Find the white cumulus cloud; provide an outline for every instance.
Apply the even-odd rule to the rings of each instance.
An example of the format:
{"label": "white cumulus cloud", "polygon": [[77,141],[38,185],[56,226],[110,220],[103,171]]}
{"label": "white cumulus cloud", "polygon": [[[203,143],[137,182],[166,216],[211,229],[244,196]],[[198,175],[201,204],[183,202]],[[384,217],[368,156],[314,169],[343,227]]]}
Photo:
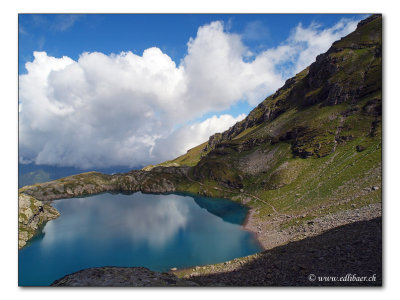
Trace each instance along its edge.
{"label": "white cumulus cloud", "polygon": [[244,113],[235,118],[227,114],[218,116],[215,115],[199,123],[197,123],[180,128],[167,137],[159,139],[152,152],[152,155],[156,157],[164,158],[163,160],[170,159],[167,157],[176,157],[184,153],[184,152],[208,140],[210,136],[217,132],[222,132],[226,130],[237,122],[243,120],[246,116]]}
{"label": "white cumulus cloud", "polygon": [[227,32],[222,22],[216,21],[199,28],[196,37],[189,39],[187,53],[178,66],[166,53],[157,48],[148,48],[140,56],[129,51],[108,55],[98,52],[82,53],[77,61],[68,57],[54,58],[44,52],[35,52],[33,61],[26,64],[27,73],[19,76],[19,83],[20,161],[65,166],[88,168],[120,165],[136,167],[173,158],[184,153],[190,148],[205,141],[212,133],[224,131],[246,116],[216,115],[206,120],[193,123],[195,119],[200,120],[204,114],[226,110],[239,101],[246,101],[251,105],[256,105],[282,85],[286,78],[293,75],[314,61],[316,55],[327,50],[331,43],[355,29],[356,21],[343,19],[332,27],[322,30],[316,23],[304,28],[300,23],[282,44],[255,55],[245,46],[240,35]]}

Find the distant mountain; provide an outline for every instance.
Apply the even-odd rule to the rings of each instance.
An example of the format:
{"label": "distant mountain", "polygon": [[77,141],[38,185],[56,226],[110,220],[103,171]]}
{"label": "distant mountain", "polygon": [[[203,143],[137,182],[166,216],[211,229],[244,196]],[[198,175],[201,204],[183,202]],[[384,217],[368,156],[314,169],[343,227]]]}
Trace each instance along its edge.
{"label": "distant mountain", "polygon": [[75,167],[64,167],[45,165],[38,165],[32,163],[28,164],[19,164],[18,167],[18,186],[19,188],[24,186],[36,184],[58,179],[80,173],[87,171],[96,171],[108,174],[121,173],[128,172],[131,168],[123,167],[118,167],[98,168],[87,170],[80,169]]}

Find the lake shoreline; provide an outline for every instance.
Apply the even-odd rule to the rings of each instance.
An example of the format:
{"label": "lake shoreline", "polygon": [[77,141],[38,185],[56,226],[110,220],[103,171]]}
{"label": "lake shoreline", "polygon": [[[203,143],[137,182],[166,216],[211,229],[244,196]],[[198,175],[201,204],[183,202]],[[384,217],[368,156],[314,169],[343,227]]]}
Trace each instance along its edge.
{"label": "lake shoreline", "polygon": [[256,209],[251,207],[248,207],[249,209],[245,219],[242,225],[242,228],[247,231],[251,233],[257,241],[260,246],[262,249],[262,251],[261,252],[265,250],[266,250],[265,243],[261,242],[263,241],[259,239],[259,233],[256,225],[255,222],[254,214],[256,213]]}
{"label": "lake shoreline", "polygon": [[263,219],[257,218],[257,210],[251,207],[243,225],[244,229],[254,233],[257,239],[265,251],[285,244],[321,234],[326,231],[345,225],[350,224],[355,222],[366,221],[382,216],[382,203],[378,202],[363,207],[350,209],[327,215],[313,218],[312,220],[306,220],[295,225],[285,228],[281,228],[281,225],[287,220],[287,216],[272,216],[268,219]]}

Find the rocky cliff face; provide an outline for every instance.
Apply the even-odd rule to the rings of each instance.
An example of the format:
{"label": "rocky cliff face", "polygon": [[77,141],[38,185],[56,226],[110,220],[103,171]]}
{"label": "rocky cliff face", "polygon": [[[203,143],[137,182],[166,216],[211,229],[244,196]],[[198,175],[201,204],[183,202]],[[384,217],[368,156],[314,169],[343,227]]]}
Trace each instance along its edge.
{"label": "rocky cliff face", "polygon": [[123,174],[108,175],[97,172],[89,172],[67,177],[54,181],[27,186],[20,189],[20,193],[32,196],[41,201],[51,201],[57,199],[66,198],[94,194],[111,191],[118,191],[133,192],[140,191],[145,192],[160,193],[175,192],[180,181],[184,180],[189,168],[187,167],[171,167],[167,168],[157,167],[148,172],[139,170]]}
{"label": "rocky cliff face", "polygon": [[[347,103],[348,109],[342,113],[344,117],[350,114],[357,114],[357,110],[363,109],[363,113],[374,116],[381,116],[381,100],[382,78],[381,70],[382,40],[381,15],[374,15],[359,23],[356,31],[334,43],[326,53],[317,56],[316,61],[303,71],[286,81],[284,86],[263,101],[243,120],[237,123],[228,130],[222,133],[218,133],[210,137],[208,143],[203,151],[205,152],[217,148],[219,144],[226,143],[236,138],[245,131],[274,120],[291,109],[302,110],[314,105],[322,106],[336,106]],[[281,140],[292,140],[294,145],[293,153],[302,157],[309,157],[318,154],[315,148],[311,152],[304,149],[301,137],[305,135],[315,135],[308,131],[316,129],[305,126],[301,128],[295,127],[279,136],[272,132],[268,137],[270,142],[275,142],[273,138],[281,138]],[[361,106],[357,105],[367,98],[370,99]],[[316,135],[322,135],[326,132],[316,133]]]}
{"label": "rocky cliff face", "polygon": [[19,229],[19,240],[18,245],[20,249],[25,246],[27,241],[34,236],[38,229],[48,221],[56,218],[59,216],[59,212],[50,205],[38,200],[31,196],[21,193],[20,193],[18,198],[19,202],[19,215],[18,219]]}

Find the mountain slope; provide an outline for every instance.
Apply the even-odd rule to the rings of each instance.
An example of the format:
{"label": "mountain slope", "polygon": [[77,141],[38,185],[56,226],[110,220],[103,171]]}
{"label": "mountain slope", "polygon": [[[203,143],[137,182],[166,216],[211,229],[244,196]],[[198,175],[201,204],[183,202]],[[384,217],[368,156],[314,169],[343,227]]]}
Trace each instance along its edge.
{"label": "mountain slope", "polygon": [[240,201],[254,208],[254,223],[278,223],[281,229],[327,214],[381,202],[382,106],[382,21],[381,15],[373,15],[360,23],[354,32],[334,43],[326,53],[318,56],[313,64],[286,82],[284,86],[257,106],[243,121],[237,123],[227,131],[211,136],[206,146],[202,148],[197,164],[188,171],[189,178],[203,185],[184,186],[185,190],[212,196],[224,196]]}
{"label": "mountain slope", "polygon": [[[356,31],[334,43],[327,53],[319,55],[314,63],[294,77],[287,80],[285,85],[258,105],[246,118],[223,133],[218,133],[210,137],[208,143],[201,149],[204,154],[218,145],[238,139],[245,141],[252,137],[263,137],[272,141],[299,138],[295,147],[295,154],[301,157],[306,157],[314,155],[323,156],[329,154],[336,143],[334,138],[329,139],[328,136],[333,137],[333,133],[313,126],[312,119],[305,115],[305,109],[315,105],[319,107],[342,105],[337,111],[348,109],[347,114],[355,114],[355,110],[363,109],[366,115],[376,117],[381,115],[381,94],[382,84],[381,65],[382,61],[381,16],[375,15],[359,23]],[[275,122],[276,127],[271,125],[272,121],[282,114],[295,114],[294,118],[288,118],[282,117],[279,122]],[[325,140],[318,144],[307,141],[306,135],[312,138],[326,136]],[[194,148],[178,159],[172,160],[177,165],[187,165],[182,158],[188,155]],[[331,113],[329,111],[315,110],[315,114]],[[298,126],[290,126],[288,123],[295,120]],[[267,123],[271,131],[267,134],[266,127]],[[299,127],[305,123],[305,128]],[[267,141],[257,141],[262,144]],[[203,156],[198,155],[198,161]],[[289,135],[283,136],[283,132]],[[247,136],[245,140],[241,138]]]}

